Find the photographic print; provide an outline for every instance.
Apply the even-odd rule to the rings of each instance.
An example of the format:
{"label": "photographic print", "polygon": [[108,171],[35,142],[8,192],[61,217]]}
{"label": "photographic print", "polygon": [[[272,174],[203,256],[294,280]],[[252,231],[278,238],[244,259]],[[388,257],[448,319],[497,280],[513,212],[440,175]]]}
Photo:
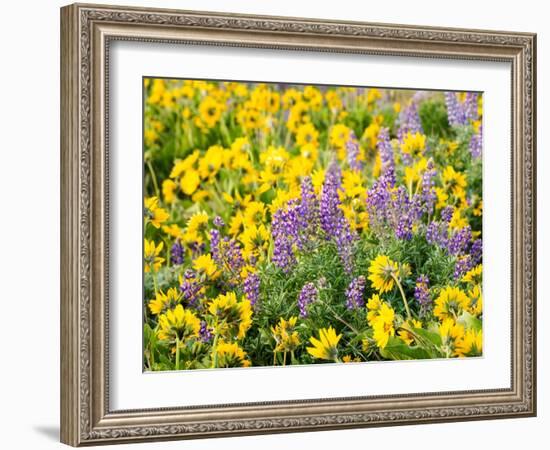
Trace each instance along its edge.
{"label": "photographic print", "polygon": [[449,92],[383,88],[152,78],[143,78],[144,259],[143,264],[143,367],[147,371],[229,368],[474,357],[482,356],[482,207],[482,94],[478,92]]}

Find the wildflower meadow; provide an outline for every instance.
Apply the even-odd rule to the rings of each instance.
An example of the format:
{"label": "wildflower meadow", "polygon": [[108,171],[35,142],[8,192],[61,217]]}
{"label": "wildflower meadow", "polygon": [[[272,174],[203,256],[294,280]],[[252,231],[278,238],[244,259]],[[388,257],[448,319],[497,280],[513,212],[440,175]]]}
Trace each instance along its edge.
{"label": "wildflower meadow", "polygon": [[144,233],[143,364],[146,371],[363,362],[393,360],[473,357],[482,355],[482,95],[478,93],[379,89],[373,88],[144,78],[143,132],[144,152]]}

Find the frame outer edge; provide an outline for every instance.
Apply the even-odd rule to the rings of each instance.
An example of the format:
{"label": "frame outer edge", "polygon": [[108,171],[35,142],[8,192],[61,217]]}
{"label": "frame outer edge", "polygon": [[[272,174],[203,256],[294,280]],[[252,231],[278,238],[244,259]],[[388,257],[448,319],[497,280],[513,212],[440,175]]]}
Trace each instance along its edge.
{"label": "frame outer edge", "polygon": [[530,239],[531,262],[530,271],[531,277],[529,281],[529,285],[531,290],[531,312],[531,359],[529,362],[531,366],[531,396],[530,400],[532,417],[537,417],[538,412],[537,389],[538,378],[537,369],[537,264],[537,44],[538,36],[534,32],[530,37],[531,54],[530,69],[531,74],[530,85],[527,87],[530,91],[530,117],[528,118],[531,128],[529,133],[531,156],[529,163],[529,174],[528,179],[530,183],[531,196],[529,200],[530,204],[530,221],[528,231]]}
{"label": "frame outer edge", "polygon": [[80,300],[78,284],[78,258],[80,242],[78,234],[79,208],[78,194],[80,190],[78,173],[79,161],[78,130],[79,104],[78,21],[77,15],[78,9],[73,5],[63,7],[60,11],[61,31],[60,41],[61,45],[60,69],[61,77],[60,89],[61,97],[60,121],[61,167],[60,191],[61,196],[60,215],[61,268],[60,275],[61,307],[60,312],[61,331],[60,336],[60,369],[61,373],[60,386],[60,442],[76,447],[80,443],[79,422],[79,387],[80,383],[79,366],[79,306]]}
{"label": "frame outer edge", "polygon": [[[536,415],[536,245],[536,34],[524,33],[420,27],[389,24],[340,23],[318,19],[281,18],[238,14],[166,10],[99,5],[74,4],[61,9],[61,347],[61,441],[72,446],[242,435],[423,423],[529,416]],[[94,156],[98,144],[93,142],[98,119],[94,112],[95,71],[92,64],[93,36],[90,24],[108,21],[165,27],[178,26],[207,30],[250,31],[284,36],[287,32],[302,36],[388,39],[393,42],[415,42],[428,55],[427,42],[450,46],[457,42],[464,46],[509,49],[508,58],[514,55],[519,78],[518,94],[523,101],[518,106],[519,120],[512,125],[520,135],[515,141],[522,153],[517,165],[521,175],[518,195],[521,199],[520,233],[514,240],[521,243],[520,266],[525,275],[520,286],[521,310],[527,315],[521,322],[520,373],[518,398],[510,398],[508,403],[493,405],[482,403],[466,407],[433,408],[390,411],[381,413],[314,415],[275,418],[269,417],[188,423],[124,424],[116,421],[102,425],[103,411],[96,397],[106,393],[94,381],[97,377],[97,347],[105,336],[90,322],[101,309],[93,299],[98,295],[94,268],[89,266],[98,258],[92,247],[97,236],[97,218],[92,217],[97,206],[97,170],[102,170]],[[491,51],[478,54],[482,59],[490,57]],[[530,359],[525,361],[524,350]]]}

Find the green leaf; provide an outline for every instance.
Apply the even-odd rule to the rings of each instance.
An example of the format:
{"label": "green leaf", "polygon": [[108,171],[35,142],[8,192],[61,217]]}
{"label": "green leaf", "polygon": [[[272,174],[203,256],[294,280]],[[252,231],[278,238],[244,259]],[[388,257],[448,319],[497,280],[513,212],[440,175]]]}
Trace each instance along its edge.
{"label": "green leaf", "polygon": [[466,328],[468,329],[472,329],[476,331],[480,331],[482,328],[482,321],[474,316],[467,312],[463,312],[461,316],[460,315],[457,321],[457,322],[461,324]]}
{"label": "green leaf", "polygon": [[427,359],[431,358],[430,353],[421,347],[410,347],[404,343],[401,339],[395,337],[391,337],[388,342],[385,348],[380,350],[381,355],[385,358],[393,360],[408,360]]}
{"label": "green leaf", "polygon": [[422,338],[428,341],[438,347],[442,345],[442,343],[440,335],[434,332],[419,328],[415,328],[414,327],[413,332],[418,335]]}

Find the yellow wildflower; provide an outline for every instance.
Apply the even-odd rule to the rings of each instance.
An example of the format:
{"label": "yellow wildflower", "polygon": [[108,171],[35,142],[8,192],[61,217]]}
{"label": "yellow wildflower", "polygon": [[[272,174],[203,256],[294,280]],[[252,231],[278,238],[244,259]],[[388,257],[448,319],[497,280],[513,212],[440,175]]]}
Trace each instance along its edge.
{"label": "yellow wildflower", "polygon": [[158,206],[158,197],[150,197],[145,199],[144,203],[145,209],[145,216],[154,227],[158,229],[162,223],[166,221],[169,217],[169,214],[162,208]]}
{"label": "yellow wildflower", "polygon": [[482,331],[480,330],[469,329],[458,339],[456,341],[455,345],[454,354],[459,357],[482,356]]}
{"label": "yellow wildflower", "polygon": [[285,352],[294,351],[299,346],[300,342],[298,333],[295,329],[297,318],[298,317],[294,316],[287,320],[280,318],[279,322],[276,326],[271,328],[272,334],[276,343],[275,352]]}
{"label": "yellow wildflower", "polygon": [[217,333],[224,336],[235,337],[238,339],[244,338],[252,323],[252,310],[250,302],[244,298],[238,302],[234,292],[229,292],[226,294],[220,294],[208,304],[208,312],[214,317],[215,323],[215,328]]}
{"label": "yellow wildflower", "polygon": [[163,248],[164,244],[162,241],[156,246],[153,240],[149,241],[146,238],[144,241],[144,268],[145,272],[149,272],[152,270],[156,273],[160,268],[160,266],[164,263],[165,259],[159,256],[159,255]]}
{"label": "yellow wildflower", "polygon": [[200,324],[200,320],[192,311],[183,308],[182,304],[178,304],[173,310],[168,310],[166,313],[159,316],[159,328],[158,335],[159,339],[167,341],[173,344],[179,341],[183,341],[190,338],[196,338],[199,336]]}
{"label": "yellow wildflower", "polygon": [[206,277],[210,279],[216,279],[219,275],[217,267],[210,254],[204,254],[199,256],[193,260],[193,267],[198,274]]}
{"label": "yellow wildflower", "polygon": [[211,128],[217,124],[221,117],[222,113],[224,109],[224,105],[215,100],[211,97],[207,95],[202,101],[199,106],[199,111],[201,120],[205,123],[207,127]]}
{"label": "yellow wildflower", "polygon": [[184,194],[190,196],[196,191],[200,184],[200,177],[198,171],[194,170],[188,170],[180,180],[180,187]]}
{"label": "yellow wildflower", "polygon": [[165,312],[166,310],[174,308],[181,300],[182,296],[178,289],[175,288],[171,288],[165,293],[161,291],[157,291],[155,299],[150,300],[148,304],[150,310],[152,314],[157,315]]}
{"label": "yellow wildflower", "polygon": [[460,288],[448,286],[443,289],[435,301],[433,313],[436,317],[442,321],[448,318],[452,318],[456,319],[463,311],[467,310],[470,302],[467,296]]}
{"label": "yellow wildflower", "polygon": [[395,335],[394,321],[395,313],[393,309],[387,303],[383,303],[378,311],[378,313],[372,324],[373,330],[373,337],[378,347],[382,349],[386,347],[390,337]]}
{"label": "yellow wildflower", "polygon": [[394,277],[397,277],[399,273],[399,269],[398,264],[385,255],[378,255],[371,263],[368,270],[370,274],[368,278],[371,282],[373,288],[377,289],[381,294],[392,290],[395,284],[395,280]]}
{"label": "yellow wildflower", "polygon": [[477,285],[481,284],[482,280],[482,270],[483,272],[482,264],[480,264],[470,270],[463,276],[461,281],[472,285]]}
{"label": "yellow wildflower", "polygon": [[337,335],[335,330],[331,326],[328,328],[322,328],[318,331],[319,335],[319,340],[314,337],[310,337],[310,343],[314,346],[305,348],[309,354],[315,358],[338,362],[338,351],[337,346],[342,336],[341,333]]}
{"label": "yellow wildflower", "polygon": [[177,187],[177,185],[173,180],[169,179],[165,179],[162,184],[162,190],[164,201],[167,203],[173,203],[176,199],[175,191]]}
{"label": "yellow wildflower", "polygon": [[220,341],[214,349],[215,357],[217,361],[216,367],[224,368],[235,367],[249,367],[251,363],[247,358],[247,354],[237,343]]}

